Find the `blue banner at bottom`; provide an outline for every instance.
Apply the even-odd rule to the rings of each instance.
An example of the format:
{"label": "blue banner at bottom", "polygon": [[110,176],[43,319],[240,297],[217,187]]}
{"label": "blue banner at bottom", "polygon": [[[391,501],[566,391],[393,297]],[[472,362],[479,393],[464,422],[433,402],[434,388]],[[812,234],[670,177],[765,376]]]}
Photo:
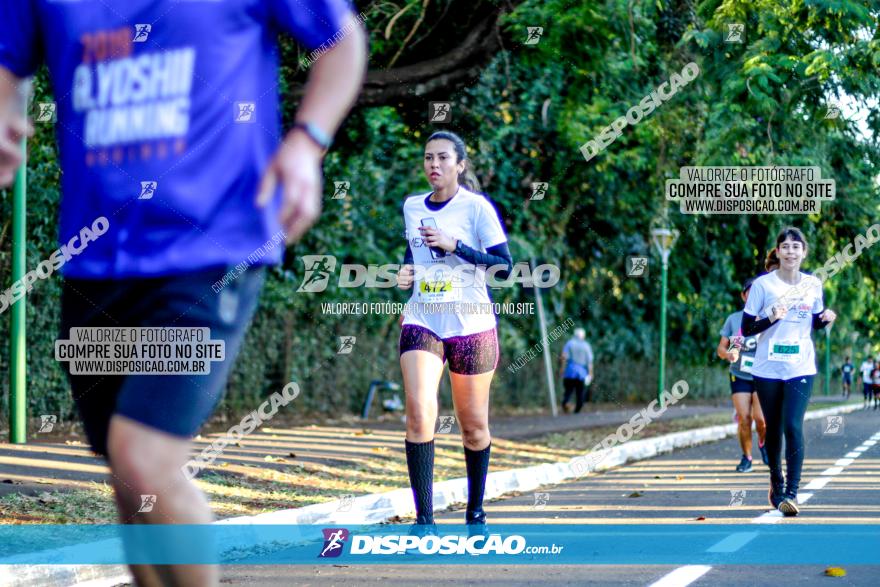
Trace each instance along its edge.
{"label": "blue banner at bottom", "polygon": [[207,564],[270,565],[338,563],[353,564],[557,564],[616,565],[636,564],[779,565],[782,548],[785,564],[880,564],[880,525],[800,524],[756,525],[569,525],[491,525],[483,529],[458,525],[438,525],[435,532],[422,527],[401,525],[341,526],[285,525],[220,525],[0,525],[0,565],[13,564]]}

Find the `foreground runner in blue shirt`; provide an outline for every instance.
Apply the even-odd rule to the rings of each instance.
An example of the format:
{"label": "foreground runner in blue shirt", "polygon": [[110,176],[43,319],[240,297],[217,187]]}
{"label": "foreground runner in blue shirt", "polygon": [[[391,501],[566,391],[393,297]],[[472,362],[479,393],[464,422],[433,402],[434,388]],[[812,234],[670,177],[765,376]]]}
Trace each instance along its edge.
{"label": "foreground runner in blue shirt", "polygon": [[[182,471],[192,448],[191,440],[218,403],[263,283],[262,266],[280,261],[284,241],[295,242],[318,219],[321,195],[321,161],[330,139],[354,101],[365,70],[366,51],[363,30],[345,0],[227,0],[223,2],[159,0],[100,1],[0,0],[0,188],[9,186],[21,159],[17,143],[28,130],[13,106],[22,81],[46,62],[57,106],[57,134],[62,168],[60,241],[75,246],[56,258],[66,276],[62,302],[62,340],[76,327],[209,327],[211,338],[225,343],[225,359],[212,363],[208,374],[75,374],[80,367],[67,363],[74,396],[93,450],[108,456],[121,522],[199,524],[212,520],[205,497]],[[291,33],[308,50],[323,54],[315,62],[293,129],[281,141],[276,34]],[[131,568],[139,585],[216,585],[219,577],[212,566],[136,566]]]}

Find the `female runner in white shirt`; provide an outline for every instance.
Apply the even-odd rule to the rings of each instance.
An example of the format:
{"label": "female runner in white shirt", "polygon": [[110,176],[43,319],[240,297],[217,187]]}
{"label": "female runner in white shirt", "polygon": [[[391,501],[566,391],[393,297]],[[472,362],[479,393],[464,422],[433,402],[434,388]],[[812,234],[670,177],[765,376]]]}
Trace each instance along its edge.
{"label": "female runner in white shirt", "polygon": [[476,180],[470,172],[464,141],[454,133],[442,131],[431,134],[425,146],[424,171],[433,191],[406,198],[403,209],[408,244],[404,266],[398,274],[398,286],[404,289],[415,288],[403,318],[399,347],[406,398],[406,446],[407,462],[417,515],[416,524],[433,525],[433,494],[434,428],[438,410],[437,394],[444,363],[448,359],[454,407],[463,442],[468,482],[467,524],[484,526],[486,517],[482,504],[491,443],[488,422],[490,386],[499,357],[495,317],[486,285],[486,267],[500,279],[509,275],[512,263],[506,236],[497,213],[486,196],[476,193]]}
{"label": "female runner in white shirt", "polygon": [[[803,233],[798,228],[788,227],[780,232],[776,240],[776,251],[779,261],[779,268],[761,276],[753,282],[742,318],[742,333],[747,336],[763,333],[759,340],[752,368],[753,380],[765,419],[767,449],[770,473],[769,504],[787,516],[798,515],[797,494],[804,457],[803,423],[812,388],[813,378],[817,372],[811,331],[832,324],[836,317],[834,311],[824,308],[822,282],[817,278],[800,271],[800,266],[807,254],[807,244]],[[786,447],[786,476],[782,475],[781,454],[783,433]]]}

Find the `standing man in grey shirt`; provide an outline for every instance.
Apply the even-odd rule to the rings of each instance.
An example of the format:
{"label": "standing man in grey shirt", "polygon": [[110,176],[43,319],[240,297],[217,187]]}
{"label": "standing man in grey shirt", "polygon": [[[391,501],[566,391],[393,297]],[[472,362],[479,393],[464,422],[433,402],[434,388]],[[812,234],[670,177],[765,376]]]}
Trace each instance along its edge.
{"label": "standing man in grey shirt", "polygon": [[562,405],[564,413],[569,413],[568,401],[573,393],[576,398],[575,413],[579,413],[585,402],[589,402],[589,394],[588,387],[594,376],[593,365],[593,352],[591,346],[585,339],[585,329],[576,327],[573,337],[565,343],[560,359],[560,372],[563,378],[564,390]]}
{"label": "standing man in grey shirt", "polygon": [[[737,311],[728,316],[720,332],[721,338],[716,351],[719,357],[730,363],[729,374],[732,400],[739,426],[738,433],[742,454],[741,462],[736,468],[736,472],[749,472],[752,468],[752,422],[755,422],[759,443],[759,447],[764,463],[768,462],[764,444],[765,434],[765,422],[754,385],[751,369],[754,362],[758,336],[743,336],[741,326],[743,311]],[[747,301],[753,278],[744,283],[741,293],[743,301]]]}

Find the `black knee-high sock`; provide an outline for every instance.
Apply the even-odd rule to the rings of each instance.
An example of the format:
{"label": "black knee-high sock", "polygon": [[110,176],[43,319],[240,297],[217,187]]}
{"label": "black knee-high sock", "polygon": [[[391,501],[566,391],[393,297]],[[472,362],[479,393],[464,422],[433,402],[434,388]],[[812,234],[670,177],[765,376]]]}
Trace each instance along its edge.
{"label": "black knee-high sock", "polygon": [[485,514],[482,507],[487,473],[489,464],[491,443],[484,449],[477,451],[464,447],[468,484],[468,500],[466,514],[466,522],[485,523]]}
{"label": "black knee-high sock", "polygon": [[416,524],[434,524],[433,511],[433,478],[434,456],[434,440],[423,443],[415,443],[405,440],[407,464],[417,515]]}

